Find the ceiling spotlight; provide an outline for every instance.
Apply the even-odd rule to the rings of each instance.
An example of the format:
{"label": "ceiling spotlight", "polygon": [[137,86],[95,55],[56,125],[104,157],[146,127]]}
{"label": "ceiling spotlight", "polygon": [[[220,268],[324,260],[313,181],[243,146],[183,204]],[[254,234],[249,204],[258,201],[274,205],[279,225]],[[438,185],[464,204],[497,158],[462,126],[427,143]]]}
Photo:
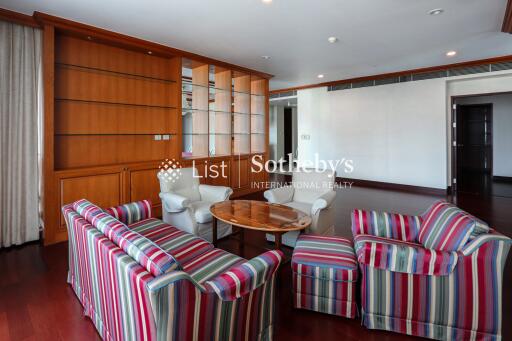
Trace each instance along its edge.
{"label": "ceiling spotlight", "polygon": [[442,14],[445,11],[441,8],[436,8],[438,9],[433,9],[428,12],[428,14],[434,16]]}
{"label": "ceiling spotlight", "polygon": [[324,75],[323,74],[319,74],[317,77],[321,79],[322,78],[324,78]]}
{"label": "ceiling spotlight", "polygon": [[453,57],[458,53],[455,51],[448,51],[446,54],[447,57]]}
{"label": "ceiling spotlight", "polygon": [[267,55],[264,55],[260,57],[264,59],[266,60],[269,60],[271,57]]}
{"label": "ceiling spotlight", "polygon": [[333,36],[334,37],[329,37],[328,40],[328,42],[332,44],[337,42],[338,40],[338,38]]}

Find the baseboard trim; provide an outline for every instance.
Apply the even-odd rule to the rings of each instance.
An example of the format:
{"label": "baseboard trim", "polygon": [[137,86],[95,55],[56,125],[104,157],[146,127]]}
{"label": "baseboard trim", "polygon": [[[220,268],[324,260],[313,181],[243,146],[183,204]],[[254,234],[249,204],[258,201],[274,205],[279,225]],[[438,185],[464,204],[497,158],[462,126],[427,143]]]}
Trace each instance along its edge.
{"label": "baseboard trim", "polygon": [[409,185],[392,183],[376,181],[356,179],[345,178],[337,177],[336,180],[338,184],[341,184],[349,182],[353,184],[351,185],[357,187],[362,187],[389,190],[421,194],[441,196],[447,196],[450,192],[450,188],[442,189],[426,187]]}
{"label": "baseboard trim", "polygon": [[506,176],[492,176],[493,181],[500,182],[512,183],[512,177]]}

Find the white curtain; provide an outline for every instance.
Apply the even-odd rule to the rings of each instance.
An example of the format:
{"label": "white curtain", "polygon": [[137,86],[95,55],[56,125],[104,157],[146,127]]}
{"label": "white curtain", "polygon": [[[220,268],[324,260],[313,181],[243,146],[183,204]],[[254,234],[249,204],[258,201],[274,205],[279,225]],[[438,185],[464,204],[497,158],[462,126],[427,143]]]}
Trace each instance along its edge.
{"label": "white curtain", "polygon": [[0,21],[0,247],[7,247],[39,239],[40,226],[39,201],[40,170],[39,159],[39,130],[41,118],[41,99],[42,35],[40,29]]}

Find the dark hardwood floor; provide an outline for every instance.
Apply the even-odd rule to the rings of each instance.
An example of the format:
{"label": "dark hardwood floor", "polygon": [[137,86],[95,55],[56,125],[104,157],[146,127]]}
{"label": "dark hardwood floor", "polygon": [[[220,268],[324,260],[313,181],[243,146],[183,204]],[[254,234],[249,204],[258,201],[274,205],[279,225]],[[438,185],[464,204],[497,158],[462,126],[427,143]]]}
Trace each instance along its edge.
{"label": "dark hardwood floor", "polygon": [[[100,339],[89,319],[83,317],[81,305],[66,282],[67,264],[67,244],[63,243],[45,248],[36,243],[23,246],[0,250],[0,340],[94,340]],[[292,309],[291,282],[291,273],[289,262],[280,271],[277,295],[275,340],[365,340],[369,341],[402,340],[419,340],[405,335],[379,331],[370,331],[361,326],[359,320],[351,320],[303,310]],[[336,234],[351,238],[350,225],[350,211],[355,208],[361,208],[392,211],[410,214],[418,214],[425,210],[429,204],[439,197],[434,196],[358,187],[347,189],[339,189],[336,201],[337,213]],[[498,197],[486,197],[464,194],[453,200],[461,207],[481,218],[506,235],[512,236],[512,198]],[[512,340],[512,265],[509,257],[505,271],[503,305],[503,340]],[[265,246],[264,236],[256,233],[250,233],[245,236],[260,245]],[[237,252],[237,243],[231,240],[223,240],[220,247]],[[246,245],[244,257],[249,258],[258,254],[262,251]],[[246,198],[262,200],[262,193],[257,193]]]}

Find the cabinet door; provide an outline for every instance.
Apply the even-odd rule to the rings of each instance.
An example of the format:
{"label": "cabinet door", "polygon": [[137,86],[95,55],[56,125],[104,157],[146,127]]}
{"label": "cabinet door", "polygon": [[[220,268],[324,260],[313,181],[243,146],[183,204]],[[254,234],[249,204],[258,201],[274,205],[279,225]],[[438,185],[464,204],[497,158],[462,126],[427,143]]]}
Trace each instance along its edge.
{"label": "cabinet door", "polygon": [[131,170],[129,172],[129,178],[130,182],[129,187],[129,192],[130,202],[148,199],[152,202],[153,216],[157,217],[161,217],[162,213],[161,208],[161,200],[159,196],[160,190],[159,180],[157,179],[158,168],[151,168],[153,169]]}
{"label": "cabinet door", "polygon": [[[122,185],[123,177],[121,172],[113,173],[75,176],[73,177],[63,177],[59,179],[60,195],[60,207],[74,202],[80,199],[86,199],[92,203],[102,208],[106,208],[119,205],[123,203],[122,192]],[[65,224],[64,217],[60,213],[60,224],[62,229],[65,229]]]}

